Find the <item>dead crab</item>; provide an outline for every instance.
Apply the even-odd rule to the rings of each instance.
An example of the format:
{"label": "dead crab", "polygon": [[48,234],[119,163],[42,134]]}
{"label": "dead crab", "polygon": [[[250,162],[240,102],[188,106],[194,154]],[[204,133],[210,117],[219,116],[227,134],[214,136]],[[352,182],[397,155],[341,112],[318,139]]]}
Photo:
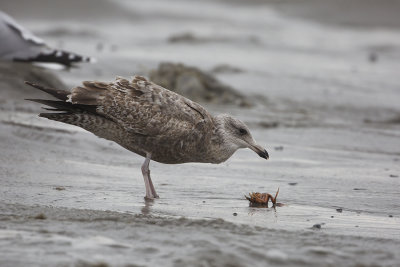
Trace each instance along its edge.
{"label": "dead crab", "polygon": [[249,196],[246,196],[245,194],[245,198],[250,201],[250,206],[264,206],[268,207],[268,203],[270,199],[273,205],[273,207],[275,207],[277,203],[276,202],[279,191],[279,187],[276,193],[274,198],[270,193],[263,193],[255,192],[249,193]]}

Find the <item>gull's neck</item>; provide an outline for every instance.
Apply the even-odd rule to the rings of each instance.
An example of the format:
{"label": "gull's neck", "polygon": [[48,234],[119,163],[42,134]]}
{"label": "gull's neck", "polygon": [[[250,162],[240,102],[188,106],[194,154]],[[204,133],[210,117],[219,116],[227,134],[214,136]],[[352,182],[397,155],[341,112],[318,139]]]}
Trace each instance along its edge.
{"label": "gull's neck", "polygon": [[213,133],[208,151],[210,163],[220,163],[225,161],[230,158],[233,154],[239,147],[230,141],[229,134],[226,130],[225,125],[226,115],[219,115],[213,117],[214,126]]}

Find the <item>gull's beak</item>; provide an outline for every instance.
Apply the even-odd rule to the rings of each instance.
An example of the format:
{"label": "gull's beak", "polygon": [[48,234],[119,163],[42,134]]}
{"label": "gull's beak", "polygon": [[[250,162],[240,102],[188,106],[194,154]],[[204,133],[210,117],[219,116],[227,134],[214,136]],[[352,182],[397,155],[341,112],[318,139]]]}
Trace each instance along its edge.
{"label": "gull's beak", "polygon": [[256,144],[252,145],[251,143],[249,146],[249,148],[255,152],[261,157],[267,159],[269,159],[269,155],[267,151],[262,147]]}

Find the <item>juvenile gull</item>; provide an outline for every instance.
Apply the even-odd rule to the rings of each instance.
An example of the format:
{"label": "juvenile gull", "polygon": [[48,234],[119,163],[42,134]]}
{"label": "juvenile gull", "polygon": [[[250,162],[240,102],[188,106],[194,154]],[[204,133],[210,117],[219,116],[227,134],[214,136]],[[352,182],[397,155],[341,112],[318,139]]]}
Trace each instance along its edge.
{"label": "juvenile gull", "polygon": [[38,116],[53,120],[75,125],[87,130],[102,138],[114,141],[123,147],[144,157],[145,161],[141,167],[146,189],[146,199],[159,198],[150,177],[149,163],[151,159],[161,163],[170,164],[175,164],[191,162],[214,163],[220,163],[226,161],[238,148],[249,148],[265,159],[269,158],[267,151],[255,142],[247,126],[241,121],[227,114],[213,116],[200,105],[178,94],[153,83],[141,76],[135,76],[131,82],[118,76],[114,82],[85,81],[82,86],[74,87],[71,92],[48,88],[28,82],[26,83],[52,95],[59,100],[27,99],[52,107],[47,109],[50,113],[42,113]]}
{"label": "juvenile gull", "polygon": [[28,30],[19,24],[11,17],[0,10],[0,59],[7,60],[26,62],[58,63],[66,66],[70,66],[74,63],[83,62],[88,62],[92,60],[91,58],[83,56],[73,53],[48,47],[43,40],[33,34]]}

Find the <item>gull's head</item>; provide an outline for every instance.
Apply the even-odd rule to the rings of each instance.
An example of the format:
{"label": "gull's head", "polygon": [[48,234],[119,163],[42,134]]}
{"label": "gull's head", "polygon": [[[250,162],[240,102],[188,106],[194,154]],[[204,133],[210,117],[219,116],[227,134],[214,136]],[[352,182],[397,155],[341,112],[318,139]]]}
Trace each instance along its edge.
{"label": "gull's head", "polygon": [[261,146],[256,143],[252,136],[248,127],[240,120],[229,115],[223,114],[217,116],[217,117],[221,124],[223,130],[220,133],[227,144],[228,143],[231,147],[231,149],[235,151],[240,148],[248,148],[252,150],[257,153],[261,157],[267,159],[269,158],[268,152]]}

